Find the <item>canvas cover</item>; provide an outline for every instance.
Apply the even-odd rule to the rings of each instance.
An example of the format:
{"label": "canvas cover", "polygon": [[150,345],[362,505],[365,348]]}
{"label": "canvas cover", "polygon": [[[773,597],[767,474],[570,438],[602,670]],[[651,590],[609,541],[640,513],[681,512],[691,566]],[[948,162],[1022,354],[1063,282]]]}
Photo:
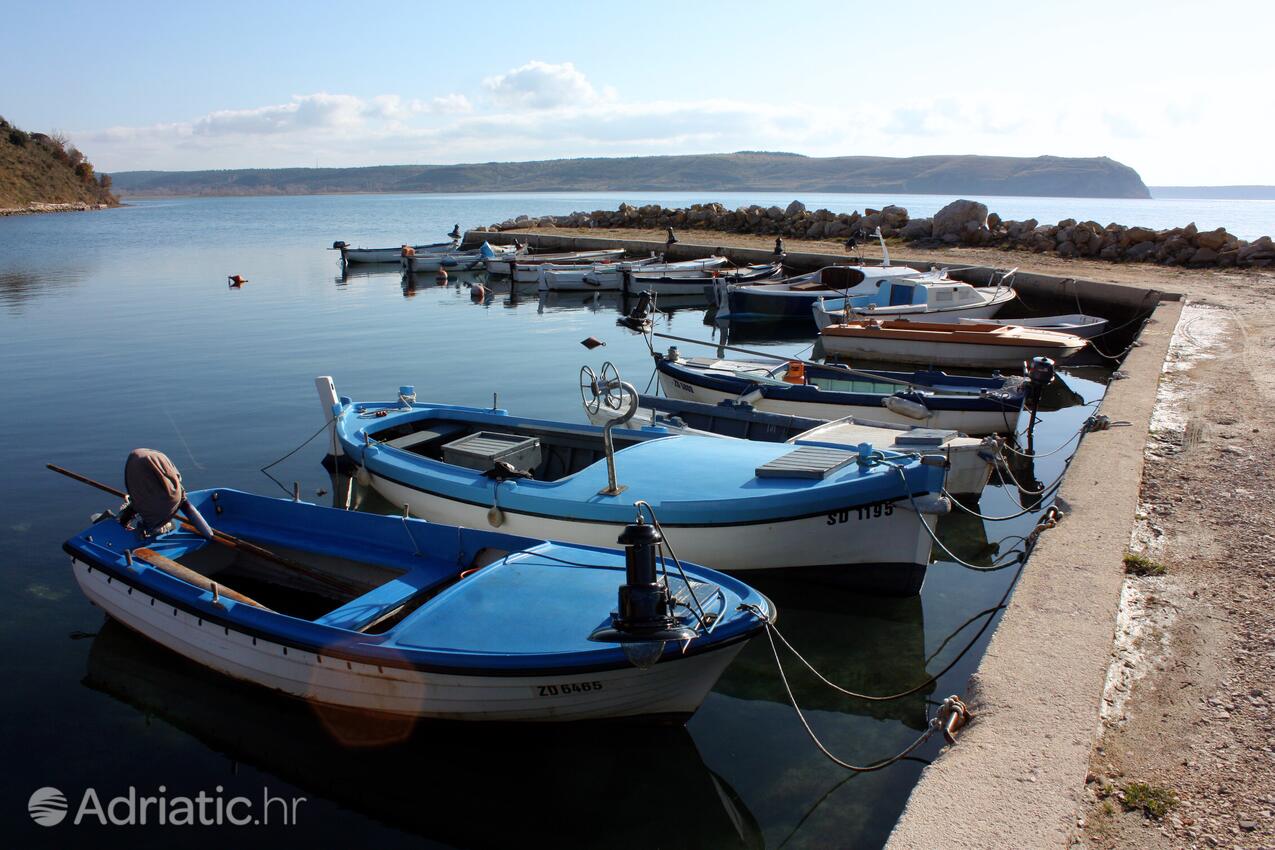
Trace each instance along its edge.
{"label": "canvas cover", "polygon": [[180,473],[168,457],[163,453],[152,449],[138,448],[131,451],[126,460],[124,478],[132,507],[141,517],[146,527],[152,529],[163,525],[174,517],[186,496]]}

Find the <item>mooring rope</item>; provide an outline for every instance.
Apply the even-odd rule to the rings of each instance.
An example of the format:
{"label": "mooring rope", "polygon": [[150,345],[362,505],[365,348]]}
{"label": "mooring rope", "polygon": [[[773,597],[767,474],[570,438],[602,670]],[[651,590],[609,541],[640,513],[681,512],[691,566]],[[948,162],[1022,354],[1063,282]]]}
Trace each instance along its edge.
{"label": "mooring rope", "polygon": [[874,772],[888,767],[905,758],[931,738],[936,731],[945,730],[950,716],[957,713],[963,720],[970,716],[968,709],[960,698],[954,695],[945,699],[940,710],[930,722],[926,730],[915,740],[899,753],[867,765],[856,765],[839,758],[831,752],[815,733],[796,699],[778,654],[771,628],[768,624],[765,630],[782,684],[799,720],[810,739],[824,756],[837,765],[856,773]]}
{"label": "mooring rope", "polygon": [[337,414],[327,420],[316,432],[299,445],[278,459],[260,468],[260,471],[264,474],[280,487],[287,494],[292,496],[292,492],[280,481],[270,474],[268,470],[290,458],[316,438],[336,420]]}

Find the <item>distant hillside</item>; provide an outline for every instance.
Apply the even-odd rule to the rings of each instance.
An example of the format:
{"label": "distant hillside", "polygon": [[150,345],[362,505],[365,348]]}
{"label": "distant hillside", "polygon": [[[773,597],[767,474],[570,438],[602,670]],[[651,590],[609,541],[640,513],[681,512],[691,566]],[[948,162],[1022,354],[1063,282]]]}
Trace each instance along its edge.
{"label": "distant hillside", "polygon": [[0,117],[0,209],[25,208],[32,204],[52,205],[59,204],[117,205],[119,200],[111,192],[111,179],[109,175],[96,176],[93,167],[83,154],[61,137],[22,131]]}
{"label": "distant hillside", "polygon": [[1227,200],[1275,200],[1275,186],[1249,185],[1232,185],[1228,186],[1163,186],[1151,187],[1152,197],[1168,199],[1204,199]]}
{"label": "distant hillside", "polygon": [[745,191],[943,194],[1139,198],[1151,196],[1135,170],[1107,158],[936,156],[903,158],[873,157],[815,158],[783,153],[744,152],[708,155],[577,159],[450,165],[407,165],[349,168],[252,169],[180,172],[144,171],[114,173],[115,190],[134,196],[297,194],[339,193],[581,191]]}

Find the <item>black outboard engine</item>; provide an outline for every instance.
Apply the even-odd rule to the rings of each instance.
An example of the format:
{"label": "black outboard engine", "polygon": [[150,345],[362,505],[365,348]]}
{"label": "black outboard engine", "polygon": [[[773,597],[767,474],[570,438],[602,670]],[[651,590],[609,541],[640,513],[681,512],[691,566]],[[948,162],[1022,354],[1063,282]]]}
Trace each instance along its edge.
{"label": "black outboard engine", "polygon": [[135,518],[140,518],[142,530],[147,534],[162,533],[179,511],[184,513],[200,534],[207,539],[213,539],[212,529],[188,500],[179,471],[164,453],[150,449],[140,448],[131,451],[126,461],[124,477],[129,499],[119,517],[120,524],[127,527]]}
{"label": "black outboard engine", "polygon": [[1054,381],[1056,373],[1055,363],[1052,359],[1042,356],[1032,358],[1028,374],[1029,390],[1027,404],[1033,415],[1037,412],[1045,388]]}
{"label": "black outboard engine", "polygon": [[645,330],[649,325],[653,304],[653,295],[649,290],[645,290],[640,293],[634,306],[630,312],[617,320],[617,325],[636,330]]}
{"label": "black outboard engine", "polygon": [[665,640],[679,641],[693,639],[699,632],[683,624],[673,615],[673,604],[669,590],[659,579],[656,563],[656,549],[662,538],[660,532],[639,515],[636,523],[627,525],[617,541],[625,546],[625,584],[620,586],[618,594],[618,610],[612,613],[610,625],[599,628],[590,635],[590,640],[621,643],[630,661],[637,666],[645,668],[657,662],[662,654]]}
{"label": "black outboard engine", "polygon": [[338,240],[333,242],[332,249],[335,250],[343,250],[348,247],[348,243]]}
{"label": "black outboard engine", "polygon": [[462,236],[460,228],[458,223],[454,225],[453,230],[448,234],[449,238],[455,240],[459,240]]}

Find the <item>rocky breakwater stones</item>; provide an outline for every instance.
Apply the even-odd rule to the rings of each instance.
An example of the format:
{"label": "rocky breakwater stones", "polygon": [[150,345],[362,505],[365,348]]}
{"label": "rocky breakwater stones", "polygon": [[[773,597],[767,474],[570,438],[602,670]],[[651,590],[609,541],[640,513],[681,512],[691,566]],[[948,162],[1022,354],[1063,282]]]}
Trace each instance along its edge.
{"label": "rocky breakwater stones", "polygon": [[894,205],[848,213],[834,213],[826,209],[810,210],[796,199],[785,207],[750,205],[730,209],[719,203],[694,204],[687,208],[665,208],[656,203],[638,207],[625,203],[615,209],[536,218],[522,215],[476,231],[497,231],[560,228],[622,228],[648,230],[672,227],[784,237],[802,240],[844,240],[851,236],[863,241],[879,228],[885,238],[899,238],[921,246],[985,246],[1115,262],[1143,262],[1194,267],[1275,267],[1275,246],[1268,235],[1248,243],[1220,228],[1202,232],[1192,223],[1184,227],[1159,230],[1151,228],[1066,219],[1055,224],[1042,224],[1035,220],[1004,220],[981,202],[961,198],[946,205],[931,217],[911,219],[906,208]]}

